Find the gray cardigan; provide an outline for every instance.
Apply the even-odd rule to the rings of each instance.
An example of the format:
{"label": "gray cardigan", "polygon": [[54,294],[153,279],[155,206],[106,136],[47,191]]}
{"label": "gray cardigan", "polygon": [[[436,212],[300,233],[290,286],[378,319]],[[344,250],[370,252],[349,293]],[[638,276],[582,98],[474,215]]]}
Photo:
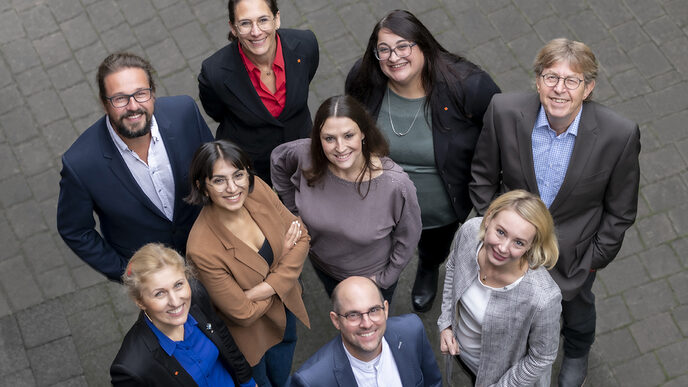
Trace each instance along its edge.
{"label": "gray cardigan", "polygon": [[[535,270],[528,270],[521,282],[510,290],[503,292],[492,292],[487,307],[482,327],[481,354],[477,376],[476,386],[527,386],[531,385],[550,386],[551,366],[557,355],[560,330],[561,292],[545,268],[541,267]],[[479,243],[478,234],[482,217],[477,217],[469,220],[461,227],[455,236],[447,262],[441,314],[438,320],[438,325],[440,332],[446,328],[458,326],[457,304],[462,295],[478,276],[478,266],[475,255]]]}

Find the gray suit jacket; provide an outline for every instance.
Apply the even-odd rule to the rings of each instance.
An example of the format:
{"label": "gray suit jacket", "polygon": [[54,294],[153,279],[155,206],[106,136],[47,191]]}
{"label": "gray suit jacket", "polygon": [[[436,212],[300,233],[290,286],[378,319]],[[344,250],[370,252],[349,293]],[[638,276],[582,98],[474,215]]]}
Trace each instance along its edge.
{"label": "gray suit jacket", "polygon": [[[551,367],[557,355],[560,329],[561,297],[560,290],[545,268],[541,267],[535,270],[528,270],[519,284],[508,291],[491,293],[482,327],[480,362],[477,375],[476,386],[496,386],[550,386]],[[469,219],[460,229],[454,239],[447,263],[441,311],[438,321],[439,331],[449,327],[458,327],[459,319],[456,308],[460,298],[478,276],[478,266],[476,258],[476,251],[480,242],[478,235],[482,217]]]}
{"label": "gray suit jacket", "polygon": [[[560,257],[551,275],[560,287],[565,301],[574,298],[592,270],[605,267],[615,258],[622,244],[625,232],[633,223],[636,218],[639,177],[640,132],[637,124],[594,102],[584,102],[578,133],[565,178],[559,191],[549,209],[555,223],[560,249]],[[534,93],[509,93],[494,96],[484,118],[484,127],[477,145],[472,165],[470,191],[472,201],[479,213],[483,214],[489,204],[498,194],[515,189],[522,189],[539,194],[533,163],[531,134],[540,106],[538,95]]]}

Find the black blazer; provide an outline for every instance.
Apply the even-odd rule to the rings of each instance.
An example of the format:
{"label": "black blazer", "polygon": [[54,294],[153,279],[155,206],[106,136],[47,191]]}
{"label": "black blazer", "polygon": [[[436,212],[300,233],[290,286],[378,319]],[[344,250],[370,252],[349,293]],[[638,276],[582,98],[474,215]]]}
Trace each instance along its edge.
{"label": "black blazer", "polygon": [[[197,386],[194,380],[175,358],[170,356],[162,349],[157,338],[144,319],[144,313],[141,312],[137,321],[125,336],[121,347],[110,368],[111,381],[114,386]],[[192,302],[190,313],[197,321],[200,329],[217,347],[224,365],[231,375],[236,385],[248,382],[252,376],[252,370],[235,343],[225,324],[215,313],[205,288],[198,281],[192,281]]]}
{"label": "black blazer", "polygon": [[[450,87],[443,81],[438,82],[433,89],[433,97],[434,103],[431,107],[433,146],[436,166],[451,201],[452,206],[459,221],[463,222],[473,207],[467,190],[470,179],[470,168],[474,151],[483,123],[482,119],[493,95],[501,91],[487,73],[466,61],[453,63],[452,67],[458,73],[466,76],[454,87],[464,95],[456,96],[456,100],[463,101],[463,109],[452,102]],[[370,90],[366,100],[361,101],[373,116],[377,118],[387,86]],[[361,59],[354,64],[347,77],[345,89],[348,94],[354,88],[353,81],[354,75],[359,71]]]}
{"label": "black blazer", "polygon": [[277,118],[273,117],[264,105],[252,84],[240,55],[237,41],[232,42],[215,53],[204,61],[198,78],[200,99],[207,114],[219,123],[216,135],[216,139],[227,139],[233,141],[246,151],[253,162],[257,175],[270,185],[269,157],[272,151],[279,144],[301,138],[309,137],[311,131],[312,123],[308,105],[308,88],[319,64],[319,51],[316,37],[311,31],[305,30],[279,29],[278,33],[280,38],[285,66],[286,88],[286,100],[284,110]]}

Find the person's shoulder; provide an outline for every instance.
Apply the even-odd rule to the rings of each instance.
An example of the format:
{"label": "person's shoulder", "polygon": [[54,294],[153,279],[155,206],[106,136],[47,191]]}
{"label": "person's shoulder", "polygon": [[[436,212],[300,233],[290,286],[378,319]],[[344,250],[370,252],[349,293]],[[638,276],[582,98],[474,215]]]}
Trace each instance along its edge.
{"label": "person's shoulder", "polygon": [[169,110],[173,111],[182,107],[188,108],[196,105],[196,104],[192,97],[188,95],[178,95],[172,96],[157,97],[155,101],[155,109],[154,113],[158,112],[159,109]]}
{"label": "person's shoulder", "polygon": [[585,115],[585,109],[591,109],[598,124],[608,125],[612,125],[620,130],[629,131],[629,132],[633,130],[638,126],[635,122],[628,118],[623,116],[609,107],[594,101],[589,101],[584,103],[583,111]]}
{"label": "person's shoulder", "polygon": [[221,48],[205,59],[203,60],[202,65],[204,69],[209,66],[212,67],[226,62],[228,57],[232,55],[234,51],[234,47],[236,43],[236,41],[230,42]]}
{"label": "person's shoulder", "polygon": [[306,378],[310,375],[320,373],[324,370],[331,370],[334,364],[334,357],[337,350],[337,345],[342,346],[341,336],[337,336],[328,342],[309,358],[303,364],[295,373],[299,375],[303,378]]}
{"label": "person's shoulder", "polygon": [[293,29],[285,28],[281,28],[279,31],[280,38],[288,40],[298,40],[311,42],[316,40],[315,34],[310,30]]}
{"label": "person's shoulder", "polygon": [[145,357],[149,355],[151,350],[148,346],[144,336],[148,333],[152,333],[143,319],[139,318],[130,329],[125,336],[123,340],[120,348],[112,364],[114,366],[119,365],[138,374],[137,370],[141,371],[141,373],[145,373],[145,365],[147,362],[142,361]]}
{"label": "person's shoulder", "polygon": [[410,313],[408,314],[401,315],[388,318],[387,323],[387,327],[393,331],[418,331],[419,329],[424,330],[424,327],[422,321],[417,314]]}
{"label": "person's shoulder", "polygon": [[530,278],[529,282],[533,283],[533,290],[542,295],[547,299],[557,298],[561,298],[561,292],[559,287],[553,279],[548,271],[545,267],[541,266],[534,270],[529,270],[528,273]]}
{"label": "person's shoulder", "polygon": [[406,191],[410,187],[415,187],[412,181],[408,175],[403,169],[403,168],[396,163],[389,157],[380,157],[380,161],[383,172],[382,176],[397,190]]}
{"label": "person's shoulder", "polygon": [[483,218],[477,216],[470,219],[466,220],[462,226],[461,225],[461,229],[463,229],[463,232],[477,232],[479,229]]}
{"label": "person's shoulder", "polygon": [[105,121],[107,116],[103,115],[102,117],[82,133],[67,150],[63,155],[63,160],[68,160],[69,162],[78,164],[83,162],[90,164],[98,159],[93,158],[96,154],[101,151],[101,147],[99,143],[102,141],[103,136],[108,136],[106,123]]}

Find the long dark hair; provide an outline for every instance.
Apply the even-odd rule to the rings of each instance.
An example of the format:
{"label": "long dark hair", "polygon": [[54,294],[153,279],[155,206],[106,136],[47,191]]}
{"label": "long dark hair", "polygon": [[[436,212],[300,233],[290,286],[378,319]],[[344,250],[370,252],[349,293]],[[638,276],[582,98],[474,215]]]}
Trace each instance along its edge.
{"label": "long dark hair", "polygon": [[464,106],[464,93],[456,84],[460,84],[467,74],[460,74],[450,66],[458,62],[466,62],[472,70],[479,68],[460,56],[447,51],[434,37],[426,27],[411,12],[404,10],[393,10],[377,22],[370,36],[366,50],[360,62],[360,66],[347,86],[346,93],[351,95],[358,100],[366,103],[372,91],[386,87],[388,79],[382,71],[378,59],[374,56],[374,51],[377,45],[379,31],[384,28],[401,37],[417,44],[417,48],[422,51],[425,61],[421,75],[421,80],[426,96],[424,108],[427,113],[434,102],[433,97],[433,91],[439,82],[445,82],[449,90],[450,97],[462,114],[467,115]]}
{"label": "long dark hair", "polygon": [[356,123],[364,136],[361,153],[364,158],[364,166],[356,178],[357,190],[364,199],[370,189],[370,180],[365,194],[362,190],[361,186],[366,174],[377,169],[372,163],[372,156],[382,157],[389,155],[389,145],[377,126],[375,121],[361,104],[351,96],[344,95],[330,97],[323,102],[316,113],[311,134],[311,169],[303,171],[309,186],[314,186],[327,172],[329,162],[323,150],[320,136],[322,128],[329,117],[347,117]]}

